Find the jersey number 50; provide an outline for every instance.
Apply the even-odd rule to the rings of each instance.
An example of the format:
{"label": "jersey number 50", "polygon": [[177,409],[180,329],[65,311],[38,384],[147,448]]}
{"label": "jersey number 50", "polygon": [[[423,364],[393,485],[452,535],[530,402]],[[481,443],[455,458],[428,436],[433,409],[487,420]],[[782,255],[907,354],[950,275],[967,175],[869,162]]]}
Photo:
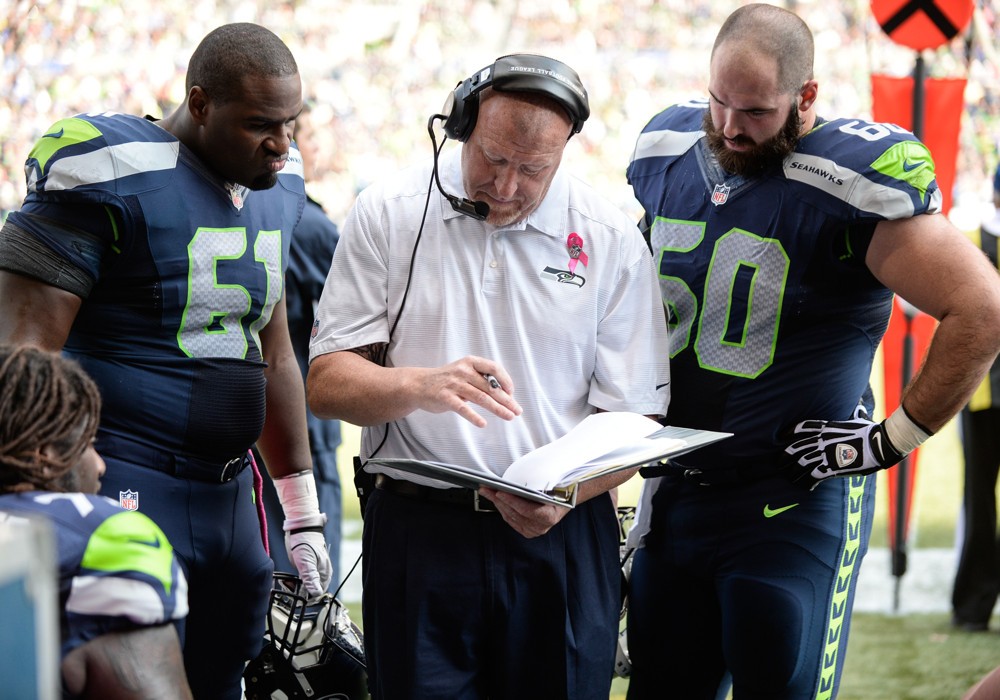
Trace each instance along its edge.
{"label": "jersey number 50", "polygon": [[682,277],[669,275],[670,270],[683,270],[685,264],[673,265],[673,257],[697,258],[708,253],[694,250],[703,242],[705,223],[659,218],[653,224],[650,238],[653,251],[658,251],[660,290],[671,330],[670,356],[674,357],[693,342],[699,367],[739,377],[755,378],[773,363],[779,321],[789,266],[789,259],[780,241],[763,237],[734,227],[716,240],[707,269],[703,289],[695,291]]}

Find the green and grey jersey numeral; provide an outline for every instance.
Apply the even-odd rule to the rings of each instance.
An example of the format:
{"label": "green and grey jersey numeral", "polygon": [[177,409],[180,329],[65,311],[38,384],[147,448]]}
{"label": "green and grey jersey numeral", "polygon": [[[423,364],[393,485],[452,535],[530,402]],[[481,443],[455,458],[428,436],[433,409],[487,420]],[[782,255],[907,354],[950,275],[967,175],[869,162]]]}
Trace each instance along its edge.
{"label": "green and grey jersey numeral", "polygon": [[188,247],[189,274],[187,298],[177,336],[178,346],[188,357],[213,357],[246,358],[250,340],[260,347],[259,332],[268,322],[282,291],[281,258],[281,231],[259,231],[253,249],[255,261],[263,265],[266,272],[266,296],[260,315],[248,324],[249,338],[244,329],[244,322],[251,309],[252,297],[246,287],[218,279],[218,261],[240,259],[247,249],[247,232],[244,228],[203,229],[196,232]]}
{"label": "green and grey jersey numeral", "polygon": [[[671,358],[693,344],[701,367],[726,374],[754,379],[773,363],[779,321],[789,266],[789,259],[780,241],[762,237],[738,228],[731,229],[716,242],[705,281],[700,312],[698,308],[698,295],[685,280],[661,273],[671,253],[686,253],[697,247],[704,238],[705,223],[657,218],[650,239],[659,251],[661,292],[671,328]],[[745,299],[745,303],[735,304],[736,299]]]}

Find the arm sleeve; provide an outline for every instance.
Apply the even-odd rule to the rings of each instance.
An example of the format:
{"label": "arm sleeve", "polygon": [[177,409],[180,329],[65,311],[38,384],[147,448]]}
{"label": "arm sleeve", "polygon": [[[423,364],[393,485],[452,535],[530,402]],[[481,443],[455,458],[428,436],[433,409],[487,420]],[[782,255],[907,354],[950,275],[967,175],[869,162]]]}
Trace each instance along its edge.
{"label": "arm sleeve", "polygon": [[28,276],[77,295],[85,299],[99,278],[102,266],[114,239],[115,226],[111,216],[101,207],[96,205],[83,205],[73,208],[73,225],[65,218],[69,213],[66,207],[36,203],[18,212],[11,213],[0,231],[0,268]]}

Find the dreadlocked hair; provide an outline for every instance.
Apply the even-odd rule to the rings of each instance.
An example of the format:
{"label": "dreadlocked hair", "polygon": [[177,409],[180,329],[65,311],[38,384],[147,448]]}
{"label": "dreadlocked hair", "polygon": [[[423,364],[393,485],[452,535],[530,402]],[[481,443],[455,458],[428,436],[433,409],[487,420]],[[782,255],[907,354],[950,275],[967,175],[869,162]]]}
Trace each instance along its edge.
{"label": "dreadlocked hair", "polygon": [[65,491],[64,485],[96,434],[100,415],[101,398],[96,385],[79,364],[58,354],[31,347],[0,346],[0,494],[38,490]]}

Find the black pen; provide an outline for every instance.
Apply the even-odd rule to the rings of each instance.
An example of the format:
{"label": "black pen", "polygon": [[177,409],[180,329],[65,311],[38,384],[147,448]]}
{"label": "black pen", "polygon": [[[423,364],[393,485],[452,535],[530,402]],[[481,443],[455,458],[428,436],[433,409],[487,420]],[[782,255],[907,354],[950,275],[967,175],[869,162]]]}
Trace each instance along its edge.
{"label": "black pen", "polygon": [[501,385],[499,381],[492,374],[484,373],[483,376],[487,381],[490,387],[494,389],[500,389]]}

